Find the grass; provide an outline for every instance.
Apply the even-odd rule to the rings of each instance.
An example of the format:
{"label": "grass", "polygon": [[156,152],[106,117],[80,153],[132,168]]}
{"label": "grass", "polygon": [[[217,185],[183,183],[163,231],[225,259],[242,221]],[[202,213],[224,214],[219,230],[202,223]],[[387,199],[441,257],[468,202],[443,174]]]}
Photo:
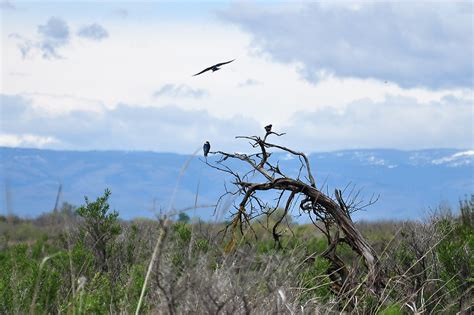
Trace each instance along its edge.
{"label": "grass", "polygon": [[368,291],[364,283],[367,271],[352,251],[342,248],[339,254],[347,261],[350,274],[349,281],[354,281],[356,289],[340,294],[331,279],[328,261],[319,256],[327,247],[327,243],[312,225],[289,223],[290,229],[283,236],[281,249],[276,248],[270,232],[255,222],[257,236],[236,242],[234,251],[226,253],[224,249],[230,238],[218,233],[225,227],[221,224],[189,220],[187,216],[181,216],[181,221],[143,219],[125,222],[111,216],[113,231],[102,230],[98,238],[107,240],[99,249],[97,239],[90,237],[95,224],[102,224],[100,215],[95,223],[77,214],[90,212],[76,212],[65,206],[62,212],[46,214],[36,219],[28,219],[0,217],[0,314],[39,313],[97,314],[108,313],[212,314],[267,313],[304,314],[311,313],[337,314],[341,312],[367,314],[439,313],[448,314],[472,310],[473,299],[474,197],[462,201],[458,217],[449,213],[436,215],[422,222],[362,222],[356,225],[378,252],[384,272],[385,285],[379,297]]}

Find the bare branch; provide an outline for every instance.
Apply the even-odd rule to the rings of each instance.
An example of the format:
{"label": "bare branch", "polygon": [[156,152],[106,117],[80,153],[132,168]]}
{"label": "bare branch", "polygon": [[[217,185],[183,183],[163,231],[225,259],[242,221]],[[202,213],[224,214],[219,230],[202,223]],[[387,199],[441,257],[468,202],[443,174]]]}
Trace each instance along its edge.
{"label": "bare branch", "polygon": [[308,159],[306,155],[304,153],[295,151],[283,146],[278,145],[265,142],[265,146],[268,147],[272,147],[277,148],[290,153],[301,157],[304,159],[306,166],[307,173],[312,187],[316,187],[315,179],[314,178],[311,172],[310,164]]}
{"label": "bare branch", "polygon": [[[281,248],[281,234],[277,231],[280,224],[286,219],[295,198],[302,197],[299,207],[303,213],[307,213],[313,223],[328,239],[329,248],[323,255],[331,261],[333,270],[338,270],[332,280],[338,287],[339,292],[347,292],[346,288],[348,276],[347,268],[341,258],[336,255],[335,248],[342,242],[347,243],[363,260],[369,271],[368,278],[369,286],[374,287],[376,292],[382,285],[379,275],[379,265],[378,258],[375,252],[355,227],[350,216],[351,212],[358,210],[362,205],[358,198],[358,193],[347,203],[344,198],[342,190],[335,190],[335,201],[316,188],[316,182],[312,174],[308,157],[303,153],[294,150],[281,145],[266,142],[269,135],[274,134],[278,136],[284,135],[270,131],[271,125],[263,139],[257,136],[239,136],[235,138],[248,140],[252,148],[259,148],[259,152],[251,154],[235,153],[229,153],[221,151],[211,152],[221,156],[214,168],[234,176],[233,184],[237,187],[236,195],[241,195],[243,199],[235,206],[236,212],[232,214],[233,219],[231,224],[225,228],[240,229],[242,236],[244,226],[252,228],[249,221],[262,215],[267,215],[267,230],[268,228],[268,218],[278,207],[285,192],[289,192],[291,196],[287,199],[283,215],[273,224],[272,233],[278,248]],[[271,148],[287,152],[298,157],[300,164],[298,176],[294,178],[286,176],[280,168],[278,162],[274,163],[269,160],[271,153],[267,150]],[[229,159],[236,159],[246,162],[251,168],[242,177],[229,167],[222,164]],[[258,197],[259,192],[270,191],[278,192],[274,207],[269,206]],[[255,183],[250,176],[256,172],[262,175],[265,180]],[[235,247],[234,231],[231,241],[225,250]],[[306,180],[300,180],[300,176],[304,173]],[[339,237],[339,233],[343,233],[343,237]]]}
{"label": "bare branch", "polygon": [[284,209],[284,213],[283,214],[274,225],[272,231],[273,237],[275,241],[277,244],[278,248],[279,248],[283,247],[281,245],[280,236],[281,236],[277,231],[278,226],[279,226],[283,219],[287,216],[288,212],[289,209],[296,193],[293,190],[290,195],[287,201],[286,205]]}
{"label": "bare branch", "polygon": [[226,153],[222,151],[215,151],[217,152],[212,152],[212,154],[221,154],[225,159],[228,158],[233,158],[241,160],[248,163],[249,164],[257,171],[261,173],[267,180],[273,180],[273,177],[262,167],[264,166],[261,167],[258,165],[246,155],[245,154],[233,153],[235,154]]}

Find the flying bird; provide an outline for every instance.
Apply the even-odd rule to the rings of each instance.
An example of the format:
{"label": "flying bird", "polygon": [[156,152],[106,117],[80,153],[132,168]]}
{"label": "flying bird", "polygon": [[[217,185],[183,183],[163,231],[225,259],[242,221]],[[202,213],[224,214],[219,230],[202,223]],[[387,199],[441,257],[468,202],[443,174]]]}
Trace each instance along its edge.
{"label": "flying bird", "polygon": [[269,133],[270,133],[272,128],[272,124],[270,124],[264,127],[266,132]]}
{"label": "flying bird", "polygon": [[233,59],[233,60],[216,64],[205,69],[200,72],[193,75],[194,76],[200,75],[201,74],[207,71],[212,70],[214,72],[221,69],[218,67],[222,67],[221,66],[232,62],[236,59]]}
{"label": "flying bird", "polygon": [[205,155],[206,159],[209,152],[211,147],[209,141],[206,141],[203,146],[204,157]]}

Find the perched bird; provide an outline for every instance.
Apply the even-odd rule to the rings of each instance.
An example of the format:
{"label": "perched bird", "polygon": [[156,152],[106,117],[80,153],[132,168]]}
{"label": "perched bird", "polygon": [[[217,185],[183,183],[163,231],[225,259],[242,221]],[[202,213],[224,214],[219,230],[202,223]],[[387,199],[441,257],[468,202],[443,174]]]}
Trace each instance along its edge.
{"label": "perched bird", "polygon": [[212,70],[214,72],[221,69],[219,67],[226,64],[233,62],[236,59],[233,59],[233,60],[216,64],[205,69],[200,72],[193,75],[194,76],[200,75],[201,74],[207,71]]}
{"label": "perched bird", "polygon": [[206,141],[203,146],[204,157],[205,156],[206,158],[209,152],[211,147],[209,141]]}
{"label": "perched bird", "polygon": [[264,127],[266,132],[269,133],[270,133],[272,128],[272,124],[270,124]]}

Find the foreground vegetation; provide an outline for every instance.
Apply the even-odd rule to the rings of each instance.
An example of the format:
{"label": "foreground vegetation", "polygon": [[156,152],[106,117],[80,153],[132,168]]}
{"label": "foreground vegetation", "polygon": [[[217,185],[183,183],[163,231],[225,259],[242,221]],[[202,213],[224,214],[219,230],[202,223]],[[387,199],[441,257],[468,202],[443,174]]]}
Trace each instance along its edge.
{"label": "foreground vegetation", "polygon": [[[65,313],[72,314],[135,313],[141,299],[140,313],[249,314],[268,313],[347,313],[375,314],[432,313],[453,314],[462,311],[467,313],[473,303],[474,195],[460,203],[460,208],[454,216],[449,209],[439,209],[436,214],[422,222],[373,222],[358,223],[357,227],[379,255],[384,282],[383,290],[375,297],[364,286],[366,271],[356,255],[348,247],[340,246],[336,253],[352,266],[348,280],[358,284],[357,289],[342,293],[341,289],[334,286],[332,265],[321,255],[328,247],[326,238],[315,232],[314,225],[299,225],[288,220],[277,245],[267,227],[279,217],[274,213],[264,221],[252,221],[253,233],[241,237],[231,250],[227,250],[230,237],[223,232],[225,225],[191,221],[184,212],[171,219],[161,218],[155,220],[139,219],[129,222],[120,221],[117,212],[109,210],[108,203],[110,192],[106,191],[103,196],[94,201],[86,200],[84,205],[76,209],[65,203],[60,211],[29,220],[12,217],[0,217],[0,314],[33,313]],[[146,276],[147,284],[142,293]]]}

